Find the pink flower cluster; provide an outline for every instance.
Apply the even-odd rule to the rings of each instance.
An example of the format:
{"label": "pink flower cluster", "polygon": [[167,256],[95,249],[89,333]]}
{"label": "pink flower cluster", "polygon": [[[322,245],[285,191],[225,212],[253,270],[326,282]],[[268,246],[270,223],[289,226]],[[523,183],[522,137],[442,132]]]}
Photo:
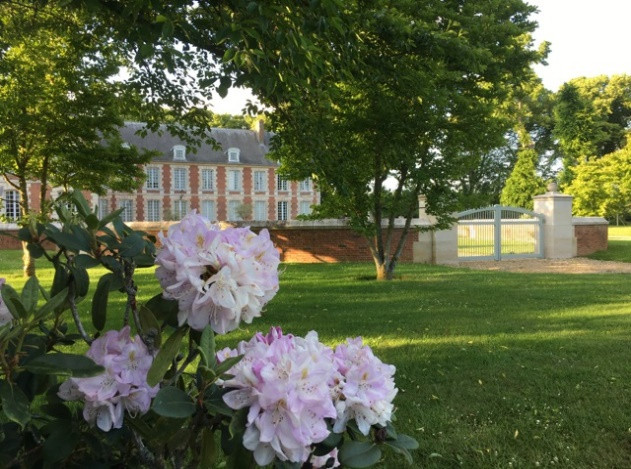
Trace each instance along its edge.
{"label": "pink flower cluster", "polygon": [[263,230],[257,235],[248,228],[231,228],[221,229],[193,211],[179,223],[171,226],[166,235],[158,234],[163,247],[156,257],[157,268],[156,275],[163,289],[164,298],[177,300],[179,306],[178,319],[180,325],[187,323],[192,329],[201,330],[209,323],[215,332],[223,334],[236,329],[241,321],[251,323],[254,317],[260,317],[262,308],[278,291],[278,274],[279,254],[270,240],[268,230]]}
{"label": "pink flower cluster", "polygon": [[[0,326],[11,323],[13,321],[13,317],[8,308],[0,295]],[[6,278],[0,278],[0,291],[6,282]]]}
{"label": "pink flower cluster", "polygon": [[146,380],[148,370],[154,360],[139,336],[131,337],[129,325],[119,331],[109,331],[94,341],[86,355],[106,369],[104,373],[88,378],[70,378],[60,386],[58,395],[65,400],[84,400],[83,414],[86,421],[93,425],[96,424],[102,431],[108,431],[112,428],[121,428],[125,409],[132,415],[147,413],[153,397],[157,394],[159,386],[149,387]]}
{"label": "pink flower cluster", "polygon": [[317,334],[313,331],[303,338],[283,334],[280,328],[274,328],[266,335],[258,333],[248,342],[240,342],[236,350],[224,349],[217,354],[218,361],[223,361],[229,356],[244,356],[229,372],[234,377],[221,383],[224,387],[232,389],[224,395],[224,402],[233,409],[249,408],[246,429],[243,439],[244,446],[253,452],[256,462],[264,467],[275,459],[302,463],[308,461],[315,467],[326,463],[326,459],[312,457],[312,445],[323,441],[329,434],[326,422],[333,423],[335,433],[344,432],[348,420],[355,419],[361,432],[367,435],[372,425],[384,425],[390,420],[393,409],[392,401],[397,391],[394,385],[394,367],[383,363],[373,355],[370,348],[362,344],[361,338],[349,340],[334,351],[319,342]]}

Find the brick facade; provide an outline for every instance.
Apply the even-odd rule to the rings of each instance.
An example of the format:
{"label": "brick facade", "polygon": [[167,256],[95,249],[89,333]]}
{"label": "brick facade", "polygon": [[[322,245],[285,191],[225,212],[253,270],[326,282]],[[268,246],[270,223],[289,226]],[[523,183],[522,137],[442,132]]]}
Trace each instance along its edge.
{"label": "brick facade", "polygon": [[577,256],[584,256],[598,251],[607,250],[608,246],[608,225],[604,224],[595,225],[583,224],[575,224],[574,229],[577,246]]}

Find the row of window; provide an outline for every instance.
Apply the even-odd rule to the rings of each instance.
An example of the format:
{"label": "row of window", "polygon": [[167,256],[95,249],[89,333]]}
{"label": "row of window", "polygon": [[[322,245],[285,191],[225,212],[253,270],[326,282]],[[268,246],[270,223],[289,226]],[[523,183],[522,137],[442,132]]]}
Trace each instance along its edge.
{"label": "row of window", "polygon": [[[246,205],[237,200],[229,200],[227,207],[227,221],[238,221],[245,218],[257,221],[268,221],[268,204],[264,201],[256,201],[251,205]],[[184,217],[190,210],[188,200],[175,200],[170,214],[162,213],[162,202],[158,200],[147,200],[146,221],[153,222],[161,221],[165,218],[178,220]],[[132,199],[118,199],[118,208],[125,208],[120,217],[126,222],[130,222],[135,220],[134,208]],[[215,200],[202,200],[200,207],[200,213],[211,221],[217,220],[216,205]],[[280,221],[288,220],[289,214],[289,202],[280,200],[277,204],[276,219]],[[311,203],[307,201],[300,201],[299,206],[299,214],[311,214]],[[100,198],[99,203],[99,218],[103,218],[107,213],[107,199]]]}
{"label": "row of window", "polygon": [[20,218],[20,204],[19,192],[14,190],[5,190],[4,193],[3,200],[4,214],[7,219],[12,221]]}
{"label": "row of window", "polygon": [[[175,145],[172,149],[172,154],[173,160],[178,161],[186,161],[186,147],[182,145]],[[228,161],[234,163],[238,163],[240,160],[240,148],[230,147],[227,152],[228,156]]]}
{"label": "row of window", "polygon": [[[173,168],[172,173],[173,191],[186,191],[188,188],[188,168]],[[202,168],[200,174],[201,191],[214,191],[216,186],[215,182],[216,178],[216,173],[214,169]],[[150,190],[160,190],[160,168],[156,167],[146,167],[146,188]],[[229,191],[242,191],[242,170],[227,170],[227,187]],[[253,184],[255,192],[267,192],[267,171],[253,171]],[[289,182],[277,174],[276,183],[276,187],[277,191],[289,191]],[[311,180],[308,178],[299,182],[299,192],[311,192]]]}

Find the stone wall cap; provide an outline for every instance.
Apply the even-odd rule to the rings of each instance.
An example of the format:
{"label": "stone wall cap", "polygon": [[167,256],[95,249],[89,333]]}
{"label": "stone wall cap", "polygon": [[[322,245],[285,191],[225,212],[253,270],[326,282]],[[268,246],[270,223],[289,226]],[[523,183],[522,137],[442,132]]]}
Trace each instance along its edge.
{"label": "stone wall cap", "polygon": [[608,225],[609,223],[605,218],[601,217],[572,217],[572,225]]}
{"label": "stone wall cap", "polygon": [[542,194],[534,196],[533,199],[572,199],[573,197],[574,196],[565,194],[559,193],[544,193],[546,194]]}
{"label": "stone wall cap", "polygon": [[[271,230],[280,229],[350,229],[348,220],[342,219],[323,219],[319,220],[300,220],[278,221],[254,221],[248,220],[228,222],[218,222],[223,226],[235,226],[242,227],[246,226],[254,228],[266,228]],[[146,231],[166,231],[173,224],[177,223],[176,221],[164,222],[128,222],[127,224],[134,229],[138,229]],[[411,228],[428,227],[432,225],[428,221],[420,219],[412,219]],[[404,218],[395,219],[395,228],[403,228],[405,224]],[[387,228],[387,220],[385,220],[382,226]]]}

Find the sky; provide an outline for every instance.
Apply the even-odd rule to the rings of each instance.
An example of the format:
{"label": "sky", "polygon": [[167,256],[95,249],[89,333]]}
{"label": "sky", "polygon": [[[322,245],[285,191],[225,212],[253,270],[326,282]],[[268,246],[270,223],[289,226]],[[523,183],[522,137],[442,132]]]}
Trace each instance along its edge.
{"label": "sky", "polygon": [[[631,0],[527,0],[527,2],[537,7],[540,12],[534,17],[540,25],[533,35],[536,46],[543,41],[551,41],[551,52],[548,58],[548,65],[535,67],[536,72],[542,79],[545,87],[556,92],[561,85],[570,79],[582,76],[590,77],[600,75],[631,74],[631,54],[629,50],[631,43],[631,31],[629,27],[629,21],[631,17]],[[214,99],[212,105],[215,112],[222,113],[240,114],[247,99],[252,97],[248,90],[240,89],[231,89],[226,99]]]}

